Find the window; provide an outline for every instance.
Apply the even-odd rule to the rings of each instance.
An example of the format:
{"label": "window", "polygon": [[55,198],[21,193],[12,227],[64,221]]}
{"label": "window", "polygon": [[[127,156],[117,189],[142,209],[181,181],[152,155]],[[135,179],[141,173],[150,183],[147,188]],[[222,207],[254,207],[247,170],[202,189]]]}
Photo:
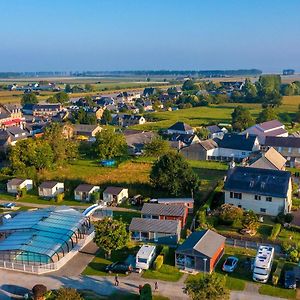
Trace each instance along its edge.
{"label": "window", "polygon": [[289,147],[288,150],[289,153],[293,152],[292,151],[291,147]]}
{"label": "window", "polygon": [[230,192],[230,198],[233,198],[233,192]]}
{"label": "window", "polygon": [[282,151],[282,147],[278,147],[278,152],[281,152]]}
{"label": "window", "polygon": [[272,197],[268,196],[270,197],[266,197],[266,201],[268,202],[272,202]]}
{"label": "window", "polygon": [[242,155],[245,156],[246,154],[246,152],[242,152]]}
{"label": "window", "polygon": [[260,212],[262,213],[266,213],[266,209],[264,208],[260,208]]}
{"label": "window", "polygon": [[259,195],[255,195],[255,200],[261,200],[261,196]]}
{"label": "window", "polygon": [[242,194],[240,193],[234,193],[234,198],[237,199],[242,199]]}

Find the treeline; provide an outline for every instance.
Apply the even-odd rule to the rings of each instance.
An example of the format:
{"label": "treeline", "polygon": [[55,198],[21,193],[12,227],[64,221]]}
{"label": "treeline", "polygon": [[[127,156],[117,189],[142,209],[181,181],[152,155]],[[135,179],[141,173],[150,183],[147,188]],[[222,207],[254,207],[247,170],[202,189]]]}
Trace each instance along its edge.
{"label": "treeline", "polygon": [[88,71],[77,73],[76,72],[77,76],[91,76],[96,75],[94,76],[105,75],[128,75],[145,76],[158,75],[181,76],[187,76],[214,77],[237,76],[257,76],[262,74],[262,71],[257,69],[240,69],[238,70],[144,70],[122,71]]}

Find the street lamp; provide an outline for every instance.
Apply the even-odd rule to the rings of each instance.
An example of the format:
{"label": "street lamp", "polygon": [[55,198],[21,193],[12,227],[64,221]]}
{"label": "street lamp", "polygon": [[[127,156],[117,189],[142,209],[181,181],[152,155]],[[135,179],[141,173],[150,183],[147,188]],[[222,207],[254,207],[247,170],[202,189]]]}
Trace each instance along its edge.
{"label": "street lamp", "polygon": [[207,258],[205,258],[203,259],[204,263],[204,273],[206,273],[206,266]]}

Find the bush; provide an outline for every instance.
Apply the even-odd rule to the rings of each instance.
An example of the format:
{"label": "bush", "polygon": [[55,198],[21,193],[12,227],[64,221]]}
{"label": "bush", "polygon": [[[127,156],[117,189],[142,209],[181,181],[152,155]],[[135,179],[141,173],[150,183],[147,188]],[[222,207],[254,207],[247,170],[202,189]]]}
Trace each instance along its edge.
{"label": "bush", "polygon": [[141,290],[140,299],[141,300],[152,300],[152,292],[151,285],[149,284],[145,284]]}
{"label": "bush", "polygon": [[20,197],[22,197],[26,196],[27,193],[27,189],[25,187],[21,189],[20,188],[19,195],[20,193]]}
{"label": "bush", "polygon": [[273,227],[270,237],[270,240],[274,241],[277,237],[280,232],[281,228],[282,225],[280,223],[276,223]]}
{"label": "bush", "polygon": [[153,264],[153,269],[157,271],[162,267],[164,259],[164,256],[160,254],[161,255],[158,255]]}
{"label": "bush", "polygon": [[61,194],[57,194],[55,198],[55,202],[58,203],[59,203],[63,202],[64,198],[64,193],[59,193]]}
{"label": "bush", "polygon": [[282,270],[284,265],[284,261],[283,259],[279,259],[276,269],[273,274],[272,277],[272,283],[273,285],[277,285],[281,275]]}
{"label": "bush", "polygon": [[92,193],[90,198],[90,202],[95,203],[100,200],[100,192],[98,191],[96,191]]}
{"label": "bush", "polygon": [[35,300],[37,300],[42,298],[45,297],[45,296],[47,292],[47,287],[41,284],[37,284],[32,288],[33,298]]}
{"label": "bush", "polygon": [[168,256],[169,254],[170,249],[169,246],[165,246],[167,245],[163,246],[162,251],[161,249],[161,253],[164,257],[164,258]]}
{"label": "bush", "polygon": [[241,220],[243,216],[243,209],[240,208],[230,204],[223,204],[220,209],[219,217],[221,222],[225,225],[231,225],[238,220]]}
{"label": "bush", "polygon": [[278,214],[276,218],[276,222],[277,222],[283,225],[285,223],[291,223],[293,219],[293,215],[289,213],[287,214],[285,214],[282,212]]}

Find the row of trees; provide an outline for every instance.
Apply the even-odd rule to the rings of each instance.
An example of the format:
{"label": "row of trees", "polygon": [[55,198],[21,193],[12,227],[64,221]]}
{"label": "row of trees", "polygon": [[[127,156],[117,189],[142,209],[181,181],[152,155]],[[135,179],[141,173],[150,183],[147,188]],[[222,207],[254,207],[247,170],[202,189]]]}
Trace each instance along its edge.
{"label": "row of trees", "polygon": [[[47,99],[47,102],[52,103],[59,103],[64,104],[68,102],[69,100],[69,96],[63,91],[62,91],[53,95]],[[27,93],[23,95],[21,99],[21,105],[23,106],[26,104],[36,104],[38,103],[38,99],[36,94],[34,93]]]}

